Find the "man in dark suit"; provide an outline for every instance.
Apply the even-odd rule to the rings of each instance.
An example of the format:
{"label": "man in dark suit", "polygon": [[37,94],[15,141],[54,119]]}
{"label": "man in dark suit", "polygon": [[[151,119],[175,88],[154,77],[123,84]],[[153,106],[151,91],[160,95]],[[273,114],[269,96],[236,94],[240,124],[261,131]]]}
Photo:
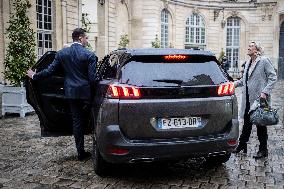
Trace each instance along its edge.
{"label": "man in dark suit", "polygon": [[78,154],[78,159],[83,160],[92,155],[84,150],[84,129],[83,131],[84,119],[83,110],[85,103],[83,101],[90,100],[91,96],[91,86],[95,79],[95,70],[97,62],[97,57],[93,52],[89,51],[85,48],[88,42],[88,38],[84,29],[80,28],[76,28],[72,33],[73,43],[70,47],[64,48],[62,50],[58,51],[53,62],[49,66],[48,68],[41,71],[37,73],[35,71],[29,70],[27,71],[27,75],[34,80],[39,80],[46,77],[51,76],[60,65],[64,68],[65,77],[64,78],[64,84],[65,96],[68,98],[72,114],[73,126],[73,132],[75,139],[76,146]]}

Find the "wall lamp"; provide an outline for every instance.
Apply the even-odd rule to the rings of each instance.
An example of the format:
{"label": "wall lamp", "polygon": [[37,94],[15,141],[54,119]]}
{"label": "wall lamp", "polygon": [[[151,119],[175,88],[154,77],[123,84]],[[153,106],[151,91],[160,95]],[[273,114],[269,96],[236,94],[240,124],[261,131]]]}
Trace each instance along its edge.
{"label": "wall lamp", "polygon": [[100,5],[104,5],[105,1],[106,0],[98,0],[98,1]]}
{"label": "wall lamp", "polygon": [[222,13],[221,27],[223,28],[226,26],[226,22],[224,18],[224,9],[226,8],[222,7],[222,9],[215,9],[214,12],[214,18],[213,16],[214,21],[216,21],[220,14],[221,11]]}

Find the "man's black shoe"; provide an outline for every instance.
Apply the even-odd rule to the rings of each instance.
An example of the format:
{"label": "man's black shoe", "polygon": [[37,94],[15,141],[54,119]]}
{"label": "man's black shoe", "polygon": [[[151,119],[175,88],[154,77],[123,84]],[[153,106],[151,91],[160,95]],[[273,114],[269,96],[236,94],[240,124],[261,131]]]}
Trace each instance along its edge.
{"label": "man's black shoe", "polygon": [[258,151],[256,155],[252,157],[256,158],[254,159],[259,159],[264,158],[268,156],[268,151],[266,150],[262,151]]}
{"label": "man's black shoe", "polygon": [[245,143],[239,143],[238,147],[233,151],[233,153],[237,153],[236,154],[242,151],[243,153],[247,153],[247,144]]}
{"label": "man's black shoe", "polygon": [[78,160],[81,161],[88,159],[90,157],[91,157],[92,154],[89,152],[83,152],[83,153],[78,155]]}

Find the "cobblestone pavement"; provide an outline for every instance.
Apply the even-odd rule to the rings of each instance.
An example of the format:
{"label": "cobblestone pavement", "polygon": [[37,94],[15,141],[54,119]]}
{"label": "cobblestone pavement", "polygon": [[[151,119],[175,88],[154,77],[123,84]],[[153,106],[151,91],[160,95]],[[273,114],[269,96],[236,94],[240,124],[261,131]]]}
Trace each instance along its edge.
{"label": "cobblestone pavement", "polygon": [[[281,115],[281,120],[279,125],[268,128],[269,136],[269,158],[255,161],[252,157],[256,152],[258,148],[258,144],[255,127],[248,145],[248,155],[232,155],[228,162],[217,168],[207,168],[203,166],[198,159],[183,163],[178,163],[166,165],[151,164],[134,166],[122,166],[114,168],[113,174],[105,178],[99,177],[94,173],[91,160],[80,162],[76,161],[74,142],[73,137],[43,138],[40,135],[39,122],[36,115],[30,115],[24,118],[12,117],[7,117],[0,120],[0,188],[85,188],[89,189],[100,188],[113,188],[117,189],[122,188],[126,189],[131,188],[137,189],[156,188],[160,189],[193,188],[223,189],[224,188],[271,188],[284,189],[284,131],[282,122],[284,98],[284,82],[279,80],[273,94],[273,106],[279,108],[279,115]],[[91,137],[87,137],[87,150],[91,151],[92,144]],[[238,88],[237,94],[241,93]]]}

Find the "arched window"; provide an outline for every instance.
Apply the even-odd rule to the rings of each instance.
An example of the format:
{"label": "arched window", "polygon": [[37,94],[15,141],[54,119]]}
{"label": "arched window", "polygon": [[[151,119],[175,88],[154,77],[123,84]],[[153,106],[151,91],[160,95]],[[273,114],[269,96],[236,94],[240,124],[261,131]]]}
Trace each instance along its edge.
{"label": "arched window", "polygon": [[239,56],[240,42],[240,18],[238,17],[231,17],[227,19],[227,31],[226,50],[227,61],[229,69],[229,70],[236,71],[237,71],[238,67]]}
{"label": "arched window", "polygon": [[161,13],[161,48],[167,48],[169,45],[169,11],[165,9],[163,9]]}
{"label": "arched window", "polygon": [[186,23],[185,42],[185,48],[192,48],[197,47],[203,49],[204,49],[205,45],[205,26],[203,18],[198,14],[194,13],[189,17],[187,18]]}

